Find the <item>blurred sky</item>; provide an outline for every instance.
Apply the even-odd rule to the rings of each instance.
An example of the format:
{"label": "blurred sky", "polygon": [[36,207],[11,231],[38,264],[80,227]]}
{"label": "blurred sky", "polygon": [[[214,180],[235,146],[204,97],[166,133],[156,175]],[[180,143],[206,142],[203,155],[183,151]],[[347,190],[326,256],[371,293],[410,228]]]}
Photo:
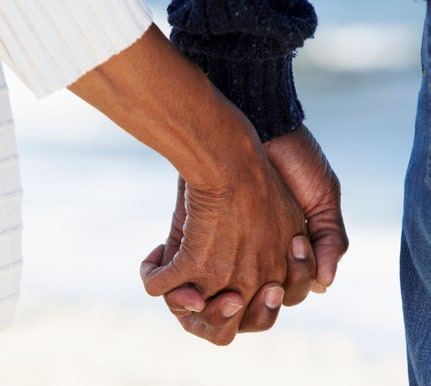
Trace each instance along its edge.
{"label": "blurred sky", "polygon": [[[296,85],[307,116],[306,123],[315,134],[340,178],[343,189],[343,208],[351,242],[351,248],[340,265],[337,281],[324,297],[312,295],[301,306],[282,311],[276,328],[266,335],[241,337],[233,347],[219,350],[183,335],[161,301],[145,295],[138,274],[140,260],[166,237],[175,196],[176,172],[165,160],[127,135],[105,118],[64,90],[43,100],[36,100],[10,72],[6,71],[15,116],[25,189],[24,218],[25,223],[24,242],[25,267],[22,299],[16,328],[0,347],[0,362],[19,368],[18,363],[7,359],[9,351],[22,336],[18,344],[34,374],[44,374],[46,381],[21,382],[19,370],[5,385],[55,385],[54,370],[47,364],[57,358],[57,367],[67,372],[69,361],[76,361],[77,371],[83,374],[75,383],[96,385],[98,377],[85,367],[77,353],[88,351],[105,359],[107,375],[119,363],[130,371],[125,363],[140,355],[151,362],[151,346],[145,347],[144,337],[133,339],[139,332],[139,323],[144,319],[145,329],[152,329],[163,336],[162,326],[168,326],[170,338],[163,339],[163,348],[168,352],[191,344],[186,357],[177,358],[176,383],[158,367],[160,384],[212,385],[203,378],[204,369],[213,370],[210,364],[201,361],[206,357],[227,368],[234,381],[245,375],[251,385],[259,380],[259,363],[271,372],[271,380],[298,385],[406,385],[402,320],[398,280],[398,260],[403,180],[413,136],[416,99],[420,81],[420,43],[425,4],[419,0],[388,0],[355,2],[315,0],[320,22],[316,37],[301,49],[295,62]],[[230,364],[240,355],[256,349],[266,354],[248,370],[247,363],[239,361],[237,370]],[[153,8],[156,22],[168,33],[165,10],[167,1],[149,1]],[[281,355],[295,362],[294,367],[285,364],[291,374],[278,373],[271,363],[278,363]],[[158,384],[141,382],[140,374],[124,373],[120,385]],[[200,364],[195,377],[185,370],[190,359]],[[88,335],[88,325],[100,325],[100,335]],[[69,337],[63,346],[59,342],[69,334],[74,325],[77,329],[73,339]],[[37,361],[38,344],[48,345]],[[117,343],[104,347],[114,335]]]}

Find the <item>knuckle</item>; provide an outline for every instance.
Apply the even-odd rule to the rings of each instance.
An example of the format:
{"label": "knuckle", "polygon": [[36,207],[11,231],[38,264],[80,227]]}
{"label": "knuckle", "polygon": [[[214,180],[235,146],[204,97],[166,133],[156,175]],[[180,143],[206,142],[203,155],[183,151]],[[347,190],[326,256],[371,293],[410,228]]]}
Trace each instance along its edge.
{"label": "knuckle", "polygon": [[225,318],[221,315],[220,314],[215,312],[207,313],[206,314],[205,310],[201,313],[199,313],[195,314],[195,318],[198,320],[203,324],[209,327],[210,328],[222,328],[229,324],[230,320]]}
{"label": "knuckle", "polygon": [[312,270],[306,270],[302,272],[294,272],[288,282],[288,285],[290,288],[304,286],[305,283],[312,283],[315,279],[316,274],[316,270],[314,269]]}
{"label": "knuckle", "polygon": [[188,313],[181,316],[177,316],[178,320],[185,331],[191,334],[199,337],[203,337],[200,333],[200,329],[203,325],[197,320],[196,320],[193,314]]}
{"label": "knuckle", "polygon": [[226,346],[230,344],[234,339],[236,334],[234,333],[235,334],[229,333],[231,334],[220,334],[212,338],[208,339],[209,341],[218,346]]}
{"label": "knuckle", "polygon": [[258,320],[256,323],[256,332],[262,331],[266,331],[270,329],[274,326],[276,320],[274,319],[267,319],[263,320]]}
{"label": "knuckle", "polygon": [[339,179],[335,173],[333,171],[332,174],[332,182],[333,190],[337,196],[341,194],[341,185]]}
{"label": "knuckle", "polygon": [[346,233],[344,232],[342,236],[339,238],[341,239],[337,246],[339,248],[335,249],[335,253],[337,254],[337,262],[340,262],[347,251],[349,247],[350,242]]}
{"label": "knuckle", "polygon": [[160,293],[160,291],[159,287],[155,284],[154,280],[150,280],[144,280],[144,287],[147,293],[151,296],[156,297],[162,295],[162,293]]}
{"label": "knuckle", "polygon": [[349,247],[350,242],[346,234],[345,237],[344,236],[341,252],[341,256],[345,254],[347,251]]}
{"label": "knuckle", "polygon": [[140,267],[140,275],[143,281],[144,281],[147,275],[149,270],[148,264],[145,260],[141,262]]}

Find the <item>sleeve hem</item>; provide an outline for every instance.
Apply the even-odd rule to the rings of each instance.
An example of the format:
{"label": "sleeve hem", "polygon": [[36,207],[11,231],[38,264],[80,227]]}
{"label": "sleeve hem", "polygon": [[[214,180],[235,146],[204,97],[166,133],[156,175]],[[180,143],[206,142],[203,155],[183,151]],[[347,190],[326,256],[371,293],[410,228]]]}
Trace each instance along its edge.
{"label": "sleeve hem", "polygon": [[2,0],[0,4],[0,59],[40,98],[71,84],[89,71],[133,44],[145,33],[152,23],[152,15],[150,10],[142,0],[119,0],[90,1],[58,0],[54,2],[47,2],[39,0]]}

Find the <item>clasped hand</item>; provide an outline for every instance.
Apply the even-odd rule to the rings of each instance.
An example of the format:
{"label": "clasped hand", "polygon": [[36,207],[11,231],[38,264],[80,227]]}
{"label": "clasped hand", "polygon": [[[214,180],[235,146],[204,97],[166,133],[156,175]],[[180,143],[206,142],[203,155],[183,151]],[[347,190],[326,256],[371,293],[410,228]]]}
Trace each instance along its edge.
{"label": "clasped hand", "polygon": [[[179,177],[177,202],[170,233],[166,245],[157,247],[142,264],[141,274],[148,293],[155,296],[165,295],[166,302],[186,330],[219,345],[229,344],[238,332],[267,330],[275,322],[281,304],[294,305],[304,300],[313,285],[316,292],[321,292],[332,283],[338,261],[347,248],[347,240],[341,216],[339,186],[338,181],[316,142],[303,125],[297,131],[276,139],[265,144],[266,154],[278,172],[269,164],[259,176],[249,176],[227,190],[221,189],[215,192],[196,190]],[[307,227],[316,253],[316,259],[305,237],[294,237],[307,234]]]}

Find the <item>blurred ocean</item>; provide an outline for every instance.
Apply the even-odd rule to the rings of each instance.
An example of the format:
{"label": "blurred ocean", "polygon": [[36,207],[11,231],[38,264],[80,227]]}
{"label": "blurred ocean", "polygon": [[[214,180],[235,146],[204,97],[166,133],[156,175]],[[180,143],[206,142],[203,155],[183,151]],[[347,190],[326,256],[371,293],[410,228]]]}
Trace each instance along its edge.
{"label": "blurred ocean", "polygon": [[[25,221],[24,244],[25,266],[20,307],[15,328],[0,336],[0,384],[10,386],[123,385],[250,385],[283,383],[297,386],[322,385],[363,385],[396,386],[407,385],[401,308],[398,279],[398,260],[404,177],[413,136],[416,101],[421,78],[420,44],[425,5],[424,1],[390,0],[353,2],[315,0],[314,4],[320,17],[320,25],[315,38],[299,51],[295,66],[297,89],[307,114],[306,123],[317,137],[342,182],[344,214],[352,246],[340,265],[338,278],[325,296],[312,295],[300,306],[282,311],[276,327],[266,334],[241,336],[228,348],[216,348],[183,333],[160,299],[148,298],[142,287],[138,273],[140,260],[167,236],[175,197],[176,172],[165,160],[130,137],[101,115],[66,91],[37,101],[10,72],[6,71],[16,121],[25,192],[24,211]],[[156,21],[167,34],[166,0],[150,0]]]}

